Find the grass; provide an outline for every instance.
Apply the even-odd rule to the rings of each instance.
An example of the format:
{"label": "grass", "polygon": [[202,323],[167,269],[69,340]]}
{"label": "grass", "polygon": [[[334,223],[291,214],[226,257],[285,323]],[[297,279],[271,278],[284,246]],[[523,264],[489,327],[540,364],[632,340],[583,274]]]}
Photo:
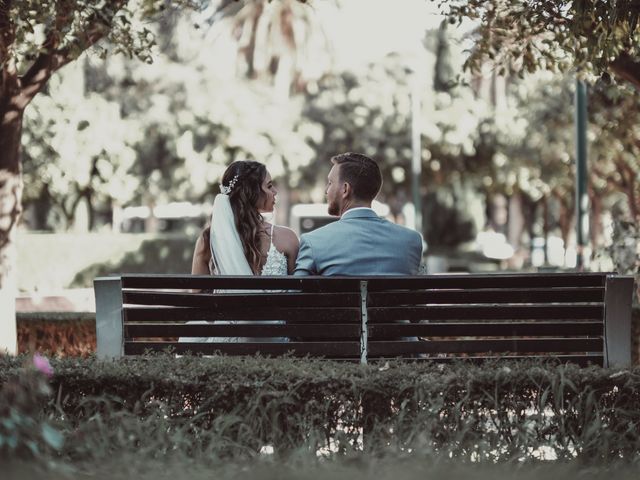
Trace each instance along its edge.
{"label": "grass", "polygon": [[38,291],[43,292],[58,291],[65,288],[91,288],[94,276],[125,272],[148,273],[190,273],[193,247],[193,240],[185,235],[165,234],[158,235],[148,234],[117,234],[105,233],[83,234],[37,234],[20,232],[17,239],[18,251],[18,290],[24,292]]}

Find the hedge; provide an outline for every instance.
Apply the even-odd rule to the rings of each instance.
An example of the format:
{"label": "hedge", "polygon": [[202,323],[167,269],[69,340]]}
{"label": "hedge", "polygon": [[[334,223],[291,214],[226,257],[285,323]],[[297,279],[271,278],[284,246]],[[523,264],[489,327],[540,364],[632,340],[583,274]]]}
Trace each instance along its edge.
{"label": "hedge", "polygon": [[[175,455],[206,459],[251,459],[269,450],[282,457],[305,453],[329,457],[347,457],[364,450],[379,457],[411,454],[423,458],[445,458],[465,462],[520,462],[544,459],[573,460],[582,464],[637,463],[640,449],[640,369],[618,370],[525,362],[441,365],[421,363],[389,363],[366,366],[331,361],[287,358],[235,357],[180,357],[161,355],[102,362],[94,358],[53,360],[52,397],[42,408],[42,417],[62,433],[66,441],[58,454],[71,459],[105,459],[114,452],[133,451],[153,459]],[[0,360],[0,383],[5,391],[21,375],[24,358],[4,358]],[[0,413],[7,408],[0,396]]]}

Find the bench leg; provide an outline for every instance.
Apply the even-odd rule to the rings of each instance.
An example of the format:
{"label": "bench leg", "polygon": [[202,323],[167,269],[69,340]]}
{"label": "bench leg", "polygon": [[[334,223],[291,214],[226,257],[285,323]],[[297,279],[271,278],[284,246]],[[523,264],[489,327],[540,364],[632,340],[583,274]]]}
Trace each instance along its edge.
{"label": "bench leg", "polygon": [[103,278],[96,278],[94,282],[94,286],[96,301],[96,324],[97,356],[102,359],[111,358],[119,358],[123,356],[123,343],[124,345],[122,310],[122,286],[120,277],[107,277]]}
{"label": "bench leg", "polygon": [[605,290],[605,356],[604,367],[631,367],[631,314],[632,296],[634,281],[632,276],[607,276]]}

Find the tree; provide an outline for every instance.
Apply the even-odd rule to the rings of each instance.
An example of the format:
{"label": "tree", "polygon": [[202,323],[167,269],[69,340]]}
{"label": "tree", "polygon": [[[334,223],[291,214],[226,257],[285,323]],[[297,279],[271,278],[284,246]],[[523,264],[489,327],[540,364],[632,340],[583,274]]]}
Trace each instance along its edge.
{"label": "tree", "polygon": [[[571,153],[574,144],[572,124],[573,120],[571,107],[573,82],[557,77],[549,79],[547,75],[532,75],[514,85],[510,93],[510,101],[513,105],[513,113],[496,133],[496,155],[491,180],[490,191],[501,193],[509,197],[517,195],[524,206],[530,235],[540,235],[546,240],[552,230],[558,229],[566,246],[571,230],[574,206],[574,179]],[[525,229],[513,234],[512,245],[516,248]],[[535,222],[535,212],[538,208],[543,211],[541,225]]]}
{"label": "tree", "polygon": [[76,215],[80,206],[86,208],[87,216],[85,228],[93,229],[98,210],[108,210],[110,203],[105,197],[115,197],[122,202],[129,198],[138,184],[144,181],[130,173],[136,159],[135,152],[131,145],[143,135],[137,125],[121,117],[119,105],[94,92],[83,94],[83,61],[67,67],[61,74],[57,74],[50,80],[47,93],[40,94],[32,103],[25,113],[23,139],[23,169],[24,189],[23,204],[26,209],[30,208],[36,228],[45,229],[52,227],[70,228],[76,224]]}
{"label": "tree", "polygon": [[[106,0],[98,2],[87,0],[56,0],[28,1],[0,0],[0,309],[3,313],[0,338],[10,343],[0,345],[1,350],[15,351],[15,300],[15,251],[13,239],[22,208],[21,201],[23,187],[21,176],[21,139],[25,109],[37,94],[45,88],[52,74],[75,59],[103,39],[109,43],[97,48],[102,57],[110,53],[120,53],[151,62],[150,49],[154,42],[153,35],[143,22],[169,8],[197,8],[201,2],[197,0]],[[221,13],[235,0],[221,0],[215,3]]]}
{"label": "tree", "polygon": [[273,82],[277,95],[281,98],[287,98],[291,92],[301,93],[309,80],[318,77],[329,69],[330,62],[328,41],[319,21],[313,10],[299,0],[282,0],[275,2],[260,0],[249,0],[243,8],[225,22],[219,22],[218,28],[226,29],[228,37],[233,39],[237,50],[239,73],[249,79],[264,78]]}
{"label": "tree", "polygon": [[594,138],[590,146],[594,160],[591,166],[592,173],[591,180],[594,192],[593,200],[597,201],[603,194],[620,196],[623,200],[619,206],[626,220],[640,225],[640,164],[638,160],[640,156],[640,92],[636,91],[629,92],[614,86],[598,85],[590,93],[590,129]]}
{"label": "tree", "polygon": [[[519,191],[534,209],[530,233],[546,237],[557,228],[566,246],[571,235],[575,212],[575,165],[573,159],[575,144],[573,101],[575,82],[564,76],[540,72],[514,84],[509,97],[516,113],[506,125],[515,127],[511,131],[503,126],[496,134],[497,166],[491,174],[491,190],[509,195],[514,191]],[[595,253],[606,245],[605,224],[607,211],[615,211],[618,218],[634,223],[640,222],[640,185],[637,181],[640,171],[637,159],[640,154],[640,112],[637,107],[640,101],[640,93],[629,86],[609,85],[600,80],[591,87],[588,117],[588,128],[591,135],[589,150],[590,162],[587,190],[590,202],[590,224],[591,244]]]}
{"label": "tree", "polygon": [[[110,209],[130,204],[151,206],[177,200],[208,201],[226,164],[237,158],[256,158],[268,161],[271,172],[288,182],[299,166],[310,161],[310,149],[291,132],[300,111],[301,103],[294,98],[283,100],[274,94],[270,76],[260,76],[260,80],[234,76],[238,61],[231,55],[217,55],[239,41],[231,35],[238,19],[230,17],[219,22],[211,29],[193,27],[209,17],[212,12],[169,11],[157,21],[147,24],[155,35],[154,64],[150,65],[120,56],[98,61],[88,56],[52,76],[47,91],[37,97],[26,112],[23,139],[24,194],[23,201],[31,225],[37,228],[68,228],[74,224],[76,205],[88,206],[89,228],[96,226],[91,220],[108,221]],[[268,4],[263,7],[264,22],[273,16],[280,18],[283,9],[279,3]],[[256,49],[279,54],[278,41],[257,41]],[[259,2],[251,1],[236,14],[243,18],[254,10]],[[224,91],[225,95],[209,97],[203,102],[203,92]],[[310,46],[300,43],[295,46],[306,52]],[[221,28],[230,38],[216,36]],[[281,3],[285,8],[297,5],[287,1]],[[226,14],[243,5],[232,4]],[[150,217],[148,228],[158,224]],[[97,138],[99,142],[86,142],[87,138]]]}
{"label": "tree", "polygon": [[611,72],[640,90],[640,31],[638,21],[640,17],[640,4],[633,0],[555,0],[437,0],[449,15],[451,23],[461,22],[464,18],[479,22],[474,35],[475,45],[466,65],[473,70],[479,69],[488,61],[498,66],[500,72],[520,74],[541,69],[564,71],[574,66],[578,71],[609,77]]}

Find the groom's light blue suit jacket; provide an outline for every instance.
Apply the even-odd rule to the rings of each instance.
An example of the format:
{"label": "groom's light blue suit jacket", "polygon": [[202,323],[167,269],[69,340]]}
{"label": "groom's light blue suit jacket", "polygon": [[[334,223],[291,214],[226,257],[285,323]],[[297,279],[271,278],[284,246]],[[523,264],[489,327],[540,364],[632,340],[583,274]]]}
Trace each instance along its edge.
{"label": "groom's light blue suit jacket", "polygon": [[416,275],[420,264],[423,246],[421,236],[415,231],[380,218],[372,209],[356,209],[345,212],[339,220],[301,236],[299,250],[294,275],[301,276],[309,275],[344,276],[367,275]]}

